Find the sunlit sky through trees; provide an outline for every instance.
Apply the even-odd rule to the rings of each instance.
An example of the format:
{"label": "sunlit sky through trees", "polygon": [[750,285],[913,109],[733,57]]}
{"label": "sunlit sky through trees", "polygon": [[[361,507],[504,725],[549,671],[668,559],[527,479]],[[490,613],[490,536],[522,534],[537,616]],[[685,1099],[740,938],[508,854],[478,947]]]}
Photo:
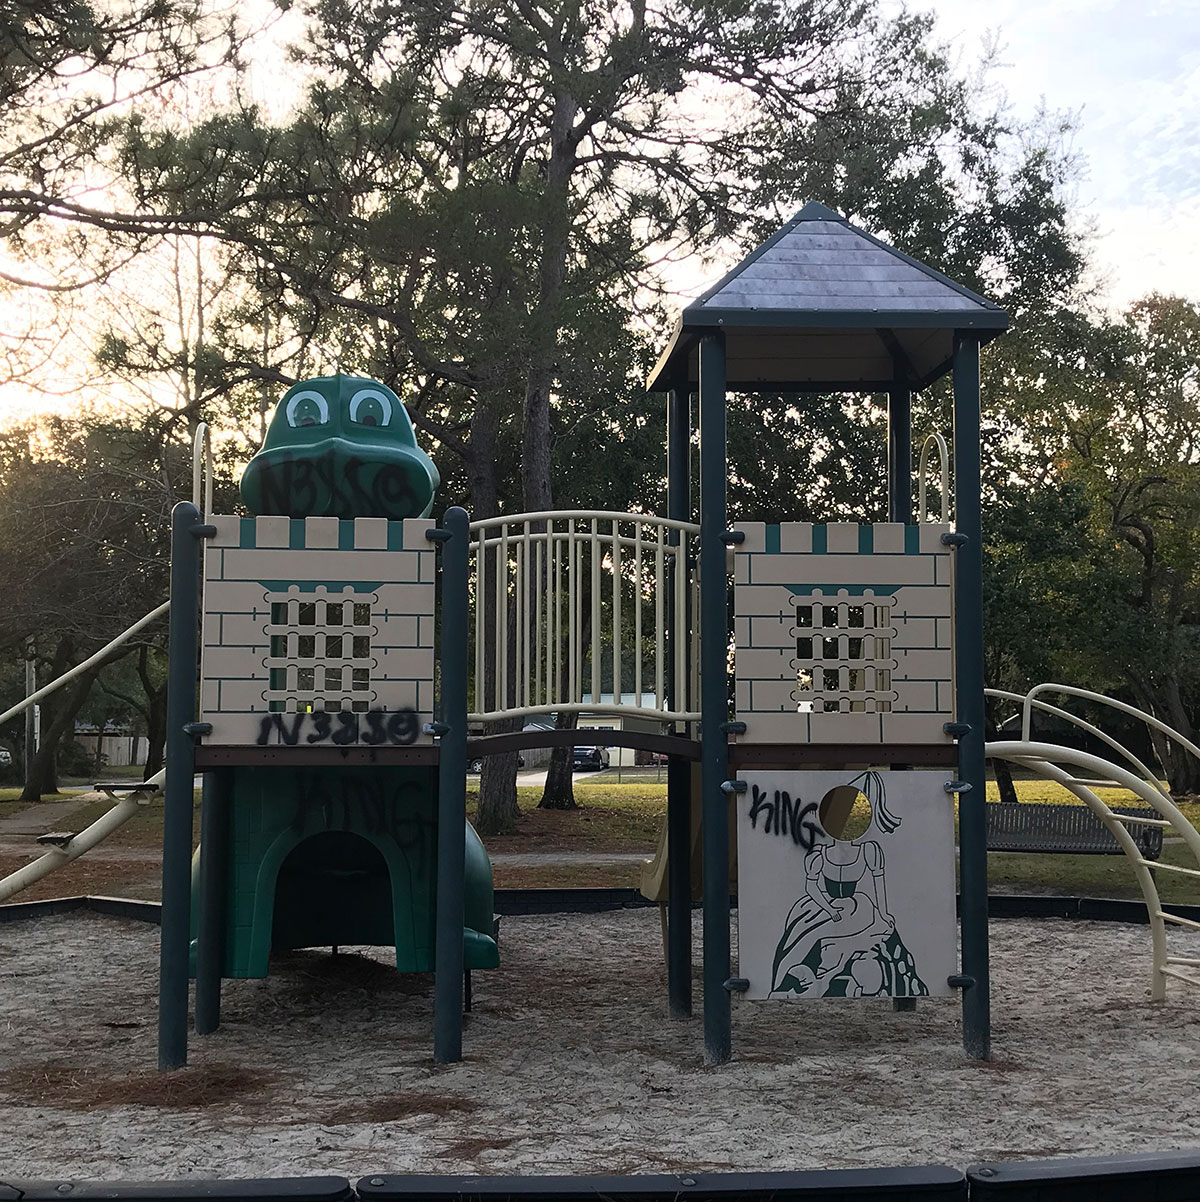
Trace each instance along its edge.
{"label": "sunlit sky through trees", "polygon": [[[1072,205],[1077,220],[1094,231],[1092,253],[1100,301],[1117,310],[1154,291],[1200,297],[1200,133],[1194,115],[1200,108],[1200,0],[1044,0],[1033,6],[1025,0],[916,0],[911,6],[936,15],[938,39],[948,43],[959,73],[971,74],[990,49],[995,62],[987,78],[995,94],[1002,91],[1017,118],[1030,119],[1040,108],[1070,116],[1075,127],[1069,142],[1080,158]],[[16,380],[0,389],[0,423],[40,412],[77,409],[91,375],[89,340],[95,330],[85,311],[52,336],[49,322],[39,325],[38,312],[48,312],[49,298],[44,294],[9,300],[0,310],[0,320],[10,333],[31,326],[45,338],[40,352],[47,365],[35,373],[41,390]],[[295,13],[278,17],[269,0],[254,0],[242,10],[251,20],[271,23],[252,54],[247,90],[252,99],[277,115],[298,95],[302,80],[289,75],[301,69],[287,60],[282,48],[299,30]],[[682,303],[736,261],[739,250],[733,247],[709,265],[683,264],[671,273]],[[137,287],[127,279],[118,286]]]}

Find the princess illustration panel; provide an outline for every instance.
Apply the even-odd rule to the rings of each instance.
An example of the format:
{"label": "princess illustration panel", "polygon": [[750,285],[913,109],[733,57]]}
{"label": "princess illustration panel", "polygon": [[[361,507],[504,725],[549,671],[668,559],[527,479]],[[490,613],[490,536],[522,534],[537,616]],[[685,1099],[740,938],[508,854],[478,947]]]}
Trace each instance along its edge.
{"label": "princess illustration panel", "polygon": [[749,980],[748,999],[783,999],[947,996],[952,992],[946,979],[957,972],[953,814],[952,801],[943,789],[946,771],[848,771],[742,772],[748,788],[738,808],[740,975]]}

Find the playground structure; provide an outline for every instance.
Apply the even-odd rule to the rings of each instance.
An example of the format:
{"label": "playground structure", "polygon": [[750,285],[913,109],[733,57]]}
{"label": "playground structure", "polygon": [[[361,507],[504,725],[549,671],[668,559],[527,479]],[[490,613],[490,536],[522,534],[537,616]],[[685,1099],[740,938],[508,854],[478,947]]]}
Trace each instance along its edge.
{"label": "playground structure", "polygon": [[[396,943],[398,968],[436,971],[435,1058],[459,1058],[464,970],[492,963],[489,869],[463,830],[468,759],[525,746],[592,742],[594,731],[468,735],[475,724],[552,713],[616,713],[633,720],[607,738],[669,755],[666,876],[669,1002],[675,1015],[690,1015],[693,774],[702,815],[705,1052],[711,1063],[730,1057],[730,998],[889,997],[905,1009],[917,998],[962,990],[966,1052],[984,1059],[990,1044],[984,759],[988,753],[1013,758],[1067,784],[1126,843],[1152,916],[1156,994],[1195,965],[1165,955],[1165,914],[1125,822],[1157,822],[1182,834],[1200,860],[1198,836],[1140,763],[1141,777],[1028,741],[984,746],[979,514],[979,348],[1007,325],[996,306],[872,239],[820,205],[810,205],[686,311],[649,384],[668,393],[668,515],[557,511],[471,521],[461,509],[427,521],[437,472],[410,449],[401,466],[378,454],[381,429],[404,417],[398,398],[370,380],[307,381],[285,395],[246,494],[259,516],[215,515],[200,491],[174,515],[159,1057],[164,1068],[185,1062],[188,976],[197,973],[197,1031],[216,1027],[221,976],[262,972],[271,948],[342,942]],[[885,393],[888,407],[888,522],[726,526],[725,390]],[[949,372],[954,377],[954,524],[949,523],[948,447],[937,435],[925,441],[918,473],[919,521],[913,521],[911,394]],[[1139,794],[1160,817],[1118,820],[1087,785],[1066,780],[1060,762],[1108,773]],[[740,976],[731,976],[728,884],[730,799],[738,813]],[[959,797],[963,959],[955,953],[953,793]],[[191,831],[194,771],[206,774],[201,858],[193,879]],[[929,450],[941,459],[941,522],[923,520]],[[699,523],[691,519],[691,394],[699,400]],[[852,836],[844,825],[859,794],[871,802],[872,825]],[[307,454],[324,432],[339,441],[336,455]],[[727,652],[734,641],[734,713],[729,713]],[[198,658],[202,713],[193,712]],[[727,618],[731,566],[735,621]]]}

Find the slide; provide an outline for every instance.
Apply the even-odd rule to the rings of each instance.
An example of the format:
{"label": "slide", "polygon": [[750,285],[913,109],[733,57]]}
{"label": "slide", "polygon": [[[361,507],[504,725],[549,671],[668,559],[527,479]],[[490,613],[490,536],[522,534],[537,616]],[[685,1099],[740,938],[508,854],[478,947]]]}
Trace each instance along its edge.
{"label": "slide", "polygon": [[[691,822],[690,844],[691,888],[693,899],[701,898],[703,882],[702,811],[700,777],[700,764],[691,765],[691,795],[690,800]],[[667,822],[663,822],[659,844],[653,859],[644,862],[641,873],[640,892],[650,901],[666,904],[668,895],[669,861]],[[737,848],[735,796],[730,796],[728,808],[729,836],[729,880],[731,895],[737,891]]]}

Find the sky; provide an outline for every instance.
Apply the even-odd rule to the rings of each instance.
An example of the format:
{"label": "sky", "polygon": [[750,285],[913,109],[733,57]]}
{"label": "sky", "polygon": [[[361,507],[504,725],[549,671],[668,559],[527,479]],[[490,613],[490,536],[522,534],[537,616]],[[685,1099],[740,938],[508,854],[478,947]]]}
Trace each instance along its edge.
{"label": "sky", "polygon": [[993,79],[1004,89],[1017,116],[1032,116],[1042,101],[1049,110],[1073,114],[1078,125],[1072,143],[1085,162],[1077,190],[1078,209],[1095,223],[1095,260],[1103,278],[1103,298],[1116,309],[1154,290],[1200,298],[1200,0],[949,0],[910,0],[910,8],[934,13],[940,38],[950,42],[964,68],[977,61],[987,38],[998,37],[998,66]]}
{"label": "sky", "polygon": [[[1093,259],[1099,275],[1098,299],[1115,312],[1153,291],[1200,297],[1200,0],[944,0],[906,0],[911,8],[934,13],[939,39],[948,43],[960,71],[972,72],[986,46],[997,42],[999,51],[991,82],[1006,93],[1015,116],[1029,118],[1041,107],[1073,115],[1073,146],[1082,163],[1072,208],[1094,227]],[[60,400],[10,383],[0,398],[0,423],[33,412],[74,406],[72,399]],[[712,279],[708,268],[701,283],[692,270],[682,270],[681,304]]]}

